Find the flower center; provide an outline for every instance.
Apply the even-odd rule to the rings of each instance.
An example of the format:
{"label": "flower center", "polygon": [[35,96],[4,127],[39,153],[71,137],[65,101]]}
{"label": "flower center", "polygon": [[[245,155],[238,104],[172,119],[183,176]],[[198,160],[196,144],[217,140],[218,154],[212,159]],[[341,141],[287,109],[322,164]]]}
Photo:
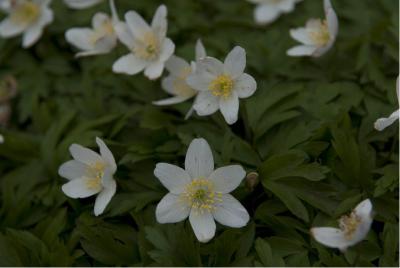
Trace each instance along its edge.
{"label": "flower center", "polygon": [[318,24],[315,29],[310,29],[308,32],[308,34],[310,38],[315,44],[315,45],[322,46],[326,45],[329,41],[330,39],[330,35],[326,20],[322,21],[321,23],[320,19]]}
{"label": "flower center", "polygon": [[147,32],[141,39],[137,39],[134,45],[133,52],[139,57],[145,60],[150,60],[148,61],[154,60],[159,56],[160,50],[160,45],[158,39],[154,34],[153,32]]}
{"label": "flower center", "polygon": [[233,81],[230,76],[226,75],[220,75],[212,81],[209,86],[209,90],[211,91],[214,96],[226,98],[230,96],[233,88]]}
{"label": "flower center", "polygon": [[351,240],[351,239],[358,227],[361,221],[360,217],[358,217],[353,211],[350,215],[346,215],[342,216],[339,220],[339,226],[340,228],[344,233],[346,239]]}
{"label": "flower center", "polygon": [[39,17],[40,13],[40,9],[38,5],[30,1],[26,1],[21,4],[16,6],[14,10],[11,15],[11,21],[16,24],[29,24],[36,20]]}
{"label": "flower center", "polygon": [[101,181],[104,174],[105,164],[105,163],[100,162],[96,162],[90,166],[90,169],[92,176],[90,179],[86,181],[86,185],[88,189],[94,190],[96,189],[100,190],[102,187]]}
{"label": "flower center", "polygon": [[174,93],[179,96],[184,97],[190,97],[194,95],[195,91],[187,84],[186,79],[191,73],[192,71],[191,67],[185,67],[187,68],[183,68],[180,73],[173,82]]}
{"label": "flower center", "polygon": [[111,20],[106,20],[108,21],[103,22],[103,24],[98,28],[94,31],[90,38],[90,42],[93,44],[95,44],[101,39],[105,37],[111,35],[109,36],[114,35],[115,31],[112,23]]}
{"label": "flower center", "polygon": [[216,208],[216,204],[222,201],[221,196],[222,198],[222,192],[216,192],[214,189],[213,183],[207,179],[195,179],[190,183],[186,186],[185,190],[181,195],[181,200],[190,206],[194,209],[196,213],[213,212]]}

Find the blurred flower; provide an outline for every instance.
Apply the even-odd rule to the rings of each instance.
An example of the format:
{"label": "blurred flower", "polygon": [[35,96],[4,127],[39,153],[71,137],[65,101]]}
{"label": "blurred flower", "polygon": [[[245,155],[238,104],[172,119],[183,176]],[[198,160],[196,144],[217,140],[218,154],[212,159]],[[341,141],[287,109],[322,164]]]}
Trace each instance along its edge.
{"label": "blurred flower", "polygon": [[[379,118],[374,124],[375,129],[376,129],[379,131],[381,131],[392,124],[397,120],[399,119],[400,109],[399,109],[395,111],[387,118]],[[396,90],[398,101],[399,105],[400,103],[399,84],[399,77],[400,79],[399,75],[396,81]]]}
{"label": "blurred flower", "polygon": [[171,39],[166,38],[167,26],[167,9],[164,5],[158,6],[158,8],[154,16],[150,27],[147,23],[136,11],[128,11],[125,15],[126,23],[120,23],[115,27],[119,40],[131,50],[131,53],[122,57],[115,62],[113,66],[113,71],[117,73],[123,73],[131,75],[137,74],[143,70],[145,75],[150,79],[155,79],[161,76],[165,63],[174,53],[175,46]]}
{"label": "blurred flower", "polygon": [[0,9],[7,12],[8,11],[10,10],[11,6],[11,2],[16,0],[0,0]]}
{"label": "blurred flower", "polygon": [[237,45],[226,57],[224,63],[212,57],[207,57],[197,62],[195,73],[190,75],[187,79],[188,84],[199,92],[194,104],[194,108],[198,115],[203,116],[209,115],[214,113],[219,109],[228,124],[232,124],[236,122],[238,118],[239,104],[239,98],[246,98],[250,96],[255,92],[257,85],[253,77],[243,72],[246,65],[246,51]]}
{"label": "blurred flower", "polygon": [[110,0],[110,5],[112,13],[112,19],[107,14],[100,12],[95,14],[92,20],[92,25],[93,29],[89,28],[73,28],[67,31],[65,35],[66,40],[73,45],[83,51],[76,54],[76,57],[97,55],[102,54],[108,53],[114,49],[117,44],[117,37],[115,32],[114,27],[119,21],[118,16],[115,9],[114,1]]}
{"label": "blurred flower", "polygon": [[36,43],[41,36],[43,32],[44,27],[53,21],[53,13],[49,6],[50,0],[17,0],[12,2],[7,12],[10,15],[0,23],[0,37],[7,38],[15,37],[20,34],[23,34],[23,41],[22,46],[25,48],[29,47]]}
{"label": "blurred flower", "polygon": [[194,232],[197,238],[200,242],[207,242],[214,237],[216,228],[215,220],[220,223],[227,226],[238,228],[245,226],[249,220],[249,215],[244,207],[229,193],[239,186],[245,175],[244,169],[239,165],[233,165],[220,168],[214,170],[214,164],[212,152],[206,140],[202,139],[194,139],[189,146],[186,156],[184,169],[177,166],[165,163],[158,163],[154,171],[155,175],[160,181],[170,192],[161,200],[156,209],[156,218],[159,223],[175,223],[184,220],[188,217]]}
{"label": "blurred flower", "polygon": [[100,138],[96,138],[96,142],[100,149],[100,155],[97,153],[78,144],[73,144],[68,148],[74,160],[68,161],[61,165],[58,172],[60,176],[64,177],[70,181],[62,186],[63,193],[72,198],[83,198],[98,194],[95,202],[94,213],[97,216],[103,213],[105,208],[112,198],[116,191],[116,183],[113,177],[116,171],[117,167],[112,153]]}
{"label": "blurred flower", "polygon": [[331,227],[321,227],[311,228],[311,233],[315,240],[324,245],[328,247],[337,248],[344,252],[348,247],[355,245],[364,239],[369,231],[370,227],[372,223],[372,205],[370,200],[366,199],[357,205],[350,215],[345,215],[341,217],[339,221],[339,225],[340,229]]}
{"label": "blurred flower", "polygon": [[[162,88],[168,93],[174,96],[174,97],[169,98],[158,101],[154,101],[153,104],[162,106],[163,105],[168,105],[180,103],[185,101],[191,98],[198,93],[188,85],[186,81],[187,77],[192,74],[195,68],[195,61],[190,64],[183,59],[179,57],[173,55],[166,63],[165,68],[171,73],[167,77],[162,80]],[[195,55],[196,53],[196,61],[206,56],[205,48],[199,39],[196,44]]]}
{"label": "blurred flower", "polygon": [[3,144],[5,140],[3,135],[0,134],[0,144]]}
{"label": "blurred flower", "polygon": [[292,56],[308,56],[317,57],[321,56],[327,52],[333,45],[336,39],[338,31],[338,20],[336,14],[331,5],[330,0],[324,0],[324,7],[326,19],[322,21],[319,19],[309,19],[307,22],[305,27],[300,27],[295,29],[291,29],[290,32],[291,37],[298,41],[303,44],[292,48],[287,51],[287,55]]}
{"label": "blurred flower", "polygon": [[102,2],[104,0],[64,0],[64,3],[69,7],[73,9],[83,9],[88,8]]}
{"label": "blurred flower", "polygon": [[285,13],[289,13],[293,11],[296,3],[303,0],[248,0],[248,1],[258,5],[255,9],[254,14],[255,21],[259,24],[267,24],[272,22],[276,20],[281,14]]}

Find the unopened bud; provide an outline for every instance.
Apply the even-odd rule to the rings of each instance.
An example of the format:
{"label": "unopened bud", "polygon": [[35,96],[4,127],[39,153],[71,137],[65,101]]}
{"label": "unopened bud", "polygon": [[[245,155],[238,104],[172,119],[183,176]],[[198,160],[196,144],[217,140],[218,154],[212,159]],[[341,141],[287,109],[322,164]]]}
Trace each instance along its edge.
{"label": "unopened bud", "polygon": [[17,82],[13,76],[7,76],[0,80],[0,103],[5,103],[9,101],[14,97],[16,96],[17,92]]}
{"label": "unopened bud", "polygon": [[256,187],[259,182],[259,174],[256,172],[251,172],[247,174],[246,179],[246,187],[251,191],[253,191],[255,187]]}

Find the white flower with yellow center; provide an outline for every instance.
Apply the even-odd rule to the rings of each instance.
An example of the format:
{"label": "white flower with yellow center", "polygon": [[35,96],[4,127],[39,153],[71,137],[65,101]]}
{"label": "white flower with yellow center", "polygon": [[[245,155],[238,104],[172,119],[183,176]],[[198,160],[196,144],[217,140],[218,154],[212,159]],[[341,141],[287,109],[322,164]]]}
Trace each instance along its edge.
{"label": "white flower with yellow center", "polygon": [[193,107],[197,114],[201,116],[209,115],[214,113],[219,109],[228,124],[232,124],[236,122],[238,118],[239,104],[239,98],[246,98],[251,96],[255,92],[257,85],[253,77],[243,72],[246,65],[246,51],[237,45],[226,57],[224,63],[212,57],[206,57],[196,63],[196,71],[188,77],[187,81],[190,86],[199,92]]}
{"label": "white flower with yellow center", "polygon": [[[183,59],[179,57],[173,55],[166,63],[165,68],[171,73],[167,77],[162,80],[162,87],[165,91],[173,96],[173,97],[153,102],[153,104],[162,106],[167,105],[175,104],[183,102],[193,97],[197,94],[197,91],[192,88],[188,85],[186,80],[189,75],[192,74],[195,68],[195,61],[190,64]],[[196,53],[196,61],[197,61],[207,56],[206,55],[205,48],[199,39],[196,44],[195,55]]]}
{"label": "white flower with yellow center", "polygon": [[[397,120],[399,119],[400,113],[400,109],[399,109],[395,111],[387,118],[379,118],[374,124],[375,129],[376,129],[379,131],[381,131],[387,127],[391,125]],[[400,104],[399,83],[399,76],[396,81],[396,90],[399,106]]]}
{"label": "white flower with yellow center", "polygon": [[102,0],[64,0],[64,2],[69,8],[76,9],[83,9],[91,7],[104,1]]}
{"label": "white flower with yellow center", "polygon": [[44,27],[53,21],[53,13],[49,6],[50,0],[16,0],[11,2],[7,12],[9,15],[0,24],[0,37],[7,38],[15,37],[20,34],[23,34],[23,41],[22,46],[25,48],[29,47],[36,43],[41,36],[43,32]]}
{"label": "white flower with yellow center", "polygon": [[327,227],[317,227],[311,228],[311,233],[315,240],[324,245],[328,247],[337,248],[344,252],[348,247],[355,245],[364,239],[369,231],[370,227],[372,223],[372,205],[370,200],[366,199],[357,205],[355,209],[350,213],[352,214],[342,216],[339,221],[339,228]]}
{"label": "white flower with yellow center", "polygon": [[95,202],[94,213],[97,216],[103,213],[104,210],[116,191],[116,183],[113,176],[117,168],[114,157],[111,152],[105,144],[100,138],[96,138],[96,142],[100,149],[100,154],[97,153],[78,144],[72,144],[69,149],[70,152],[74,160],[68,161],[61,165],[58,172],[60,176],[64,177],[70,181],[62,186],[62,191],[68,196],[72,198],[85,198],[93,195],[98,194]]}
{"label": "white flower with yellow center", "polygon": [[292,48],[287,51],[287,55],[292,56],[308,56],[317,57],[321,56],[327,52],[333,45],[336,39],[338,31],[338,20],[336,14],[331,5],[330,0],[324,0],[324,7],[326,19],[322,21],[319,19],[309,19],[306,24],[306,26],[290,30],[290,34],[292,38],[302,43],[302,45],[296,46]]}
{"label": "white flower with yellow center", "polygon": [[244,207],[229,193],[239,186],[246,174],[243,168],[239,165],[233,165],[219,168],[214,171],[214,164],[212,152],[207,142],[203,139],[194,139],[189,146],[186,156],[184,169],[177,166],[165,163],[158,163],[154,171],[155,175],[160,181],[170,192],[161,200],[156,209],[156,218],[159,223],[174,223],[182,221],[188,217],[193,230],[197,238],[201,242],[207,242],[214,237],[216,228],[215,220],[221,224],[235,228],[239,228],[245,226],[249,220],[249,215]]}
{"label": "white flower with yellow center", "polygon": [[115,27],[119,40],[132,52],[117,60],[113,66],[113,71],[117,73],[123,73],[133,75],[138,73],[144,70],[144,74],[150,79],[155,79],[161,76],[166,61],[174,54],[175,46],[171,39],[166,38],[167,26],[167,8],[162,4],[157,10],[152,20],[151,27],[136,11],[128,11],[125,15],[126,23],[121,23]]}
{"label": "white flower with yellow center", "polygon": [[294,10],[296,3],[303,0],[247,0],[257,5],[255,9],[254,14],[255,21],[259,24],[267,24],[272,22],[276,20],[281,14],[288,13],[292,12]]}
{"label": "white flower with yellow center", "polygon": [[117,44],[117,38],[116,34],[114,30],[114,25],[119,23],[118,17],[115,8],[113,0],[110,0],[110,5],[112,13],[112,19],[107,14],[100,12],[95,14],[92,20],[92,25],[93,29],[89,28],[73,28],[67,31],[65,35],[66,40],[73,45],[83,51],[76,54],[76,57],[97,55],[102,54],[108,53],[114,49]]}

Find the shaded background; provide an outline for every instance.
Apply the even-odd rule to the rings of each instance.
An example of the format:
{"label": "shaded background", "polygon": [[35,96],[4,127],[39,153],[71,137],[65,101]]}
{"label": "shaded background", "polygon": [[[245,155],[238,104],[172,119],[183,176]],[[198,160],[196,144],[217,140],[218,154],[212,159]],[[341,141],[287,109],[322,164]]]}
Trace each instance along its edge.
{"label": "shaded background", "polygon": [[[137,10],[149,22],[158,5],[164,3],[168,8],[169,28],[168,35],[176,44],[176,55],[192,61],[196,39],[201,38],[209,55],[222,59],[237,44],[247,50],[247,71],[259,82],[256,94],[240,103],[240,120],[230,128],[219,113],[206,117],[192,116],[187,122],[183,118],[192,101],[169,107],[155,107],[150,102],[167,96],[160,87],[160,80],[150,82],[141,74],[130,76],[114,74],[111,70],[113,62],[128,51],[122,44],[110,55],[74,59],[75,50],[64,40],[64,32],[71,27],[88,26],[93,15],[100,10],[109,12],[107,2],[83,11],[69,10],[60,0],[52,0],[55,20],[46,30],[40,41],[32,49],[22,50],[20,38],[0,41],[0,78],[11,75],[17,80],[19,93],[13,102],[13,111],[9,126],[1,130],[6,142],[0,146],[0,266],[99,266],[103,265],[178,266],[398,266],[398,122],[380,133],[373,129],[373,122],[399,108],[395,91],[395,80],[398,74],[399,4],[396,0],[331,1],[339,19],[340,28],[335,46],[325,55],[319,59],[287,57],[285,51],[297,43],[289,37],[289,28],[303,26],[309,17],[324,17],[322,1],[306,0],[298,4],[294,12],[283,16],[269,26],[256,26],[253,20],[253,4],[240,0],[187,0],[143,1],[115,0],[120,16],[130,9]],[[204,137],[212,147],[217,167],[231,163],[241,163],[248,172],[258,170],[260,183],[253,187],[244,184],[233,193],[248,209],[252,219],[246,228],[235,229],[218,226],[216,237],[207,244],[198,244],[188,223],[161,225],[154,220],[155,206],[166,191],[152,173],[156,163],[162,161],[182,165],[187,146],[194,137]],[[92,213],[94,198],[73,200],[62,194],[60,186],[67,181],[57,175],[58,166],[70,158],[67,150],[71,142],[93,147],[95,136],[103,137],[118,161],[117,192],[103,216],[95,218]],[[309,227],[335,224],[339,216],[350,211],[357,203],[368,196],[374,204],[375,220],[367,239],[344,253],[318,245],[309,235]]]}

